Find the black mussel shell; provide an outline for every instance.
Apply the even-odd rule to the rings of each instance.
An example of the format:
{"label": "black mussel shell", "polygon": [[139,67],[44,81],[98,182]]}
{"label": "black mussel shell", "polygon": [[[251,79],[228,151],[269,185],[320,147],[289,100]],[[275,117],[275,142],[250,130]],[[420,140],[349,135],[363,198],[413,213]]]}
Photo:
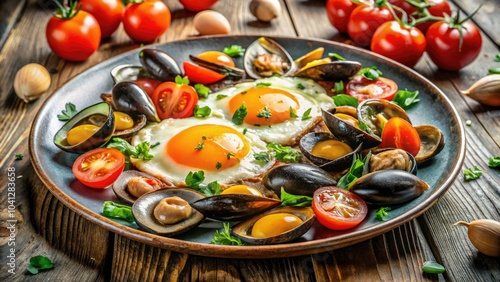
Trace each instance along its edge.
{"label": "black mussel shell", "polygon": [[[115,130],[112,135],[112,137],[127,138],[131,136],[137,132],[145,126],[147,122],[147,120],[146,116],[142,114],[137,114],[139,115],[135,115],[131,116],[134,124],[133,127],[123,130]],[[104,121],[105,117],[100,115],[93,117],[89,118],[89,120],[92,124],[99,125]]]}
{"label": "black mussel shell", "polygon": [[117,111],[121,111],[126,113],[135,114],[144,114],[149,121],[154,121],[159,122],[160,120],[157,113],[154,105],[151,99],[143,89],[138,85],[130,81],[123,81],[116,84],[115,85],[112,90],[112,98],[113,104]]}
{"label": "black mussel shell", "polygon": [[254,195],[240,194],[222,194],[205,198],[192,203],[191,206],[209,218],[226,221],[238,221],[260,213],[264,211],[280,205],[281,201],[274,199]]}
{"label": "black mussel shell", "polygon": [[127,64],[125,65],[120,65],[116,67],[113,68],[110,73],[112,77],[115,84],[120,82],[123,81],[132,81],[143,78],[153,79],[153,77],[141,66]]}
{"label": "black mussel shell", "polygon": [[139,53],[139,57],[142,65],[147,72],[154,78],[160,81],[174,81],[177,75],[182,75],[181,69],[177,63],[170,55],[165,52],[161,50],[156,49],[146,48]]}
{"label": "black mussel shell", "polygon": [[211,62],[201,59],[195,56],[189,55],[190,59],[194,62],[200,66],[207,68],[221,74],[225,75],[229,78],[233,80],[237,80],[242,79],[245,77],[245,71],[237,68],[224,65]]}
{"label": "black mussel shell", "polygon": [[349,61],[332,61],[334,62],[325,63],[312,66],[301,70],[292,75],[296,77],[309,78],[315,80],[338,81],[347,79],[355,75],[360,70],[362,66],[359,62]]}
{"label": "black mussel shell", "polygon": [[312,196],[315,190],[324,186],[334,186],[338,183],[334,177],[324,170],[314,165],[298,163],[288,164],[277,166],[268,171],[263,177],[262,182],[265,186],[267,188],[275,192],[279,197],[281,193],[282,188],[288,193],[295,195],[299,195]]}
{"label": "black mussel shell", "polygon": [[[95,148],[97,148],[108,142],[114,131],[114,119],[112,106],[105,102],[100,102],[102,103],[95,104],[84,109],[79,112],[63,125],[59,131],[55,135],[53,141],[56,146],[65,151],[72,153],[83,153]],[[88,119],[95,115],[102,115],[104,118],[99,130],[86,140],[76,145],[69,145],[66,138],[69,131],[74,127],[78,125],[88,123]]]}

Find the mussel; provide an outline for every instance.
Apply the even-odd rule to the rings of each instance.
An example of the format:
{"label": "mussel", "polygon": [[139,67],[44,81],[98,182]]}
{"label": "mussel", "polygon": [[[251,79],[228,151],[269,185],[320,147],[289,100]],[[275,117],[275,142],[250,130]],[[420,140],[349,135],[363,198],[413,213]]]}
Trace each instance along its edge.
{"label": "mussel", "polygon": [[142,65],[149,75],[156,79],[160,81],[174,81],[177,75],[183,75],[180,67],[174,59],[168,54],[162,50],[149,48],[146,48],[140,51],[139,56]]}
{"label": "mussel", "polygon": [[272,76],[277,74],[280,75],[285,76],[294,71],[294,64],[293,60],[287,51],[275,41],[266,37],[262,37],[255,41],[246,49],[244,57],[244,68],[250,77],[257,79]]}
{"label": "mussel", "polygon": [[303,163],[295,163],[293,164],[287,164],[274,167],[265,174],[262,181],[265,187],[275,192],[279,196],[281,193],[281,189],[283,189],[288,193],[298,195],[312,196],[315,190],[320,187],[327,186],[332,186],[336,185],[337,181],[332,175],[317,166]]}
{"label": "mussel", "polygon": [[[109,141],[114,131],[115,122],[113,112],[113,110],[109,104],[105,102],[101,102],[90,106],[80,111],[62,126],[60,130],[55,135],[53,141],[56,146],[65,151],[72,153],[83,153],[92,149],[99,147]],[[77,126],[90,124],[89,119],[90,118],[97,115],[103,117],[102,122],[97,128],[91,136],[76,144],[70,144],[67,139],[68,136],[68,132]]]}
{"label": "mussel", "polygon": [[238,221],[252,216],[280,205],[281,201],[274,199],[255,195],[245,194],[221,194],[201,199],[191,204],[191,206],[209,218],[226,221]]}
{"label": "mussel", "polygon": [[293,74],[293,76],[298,77],[309,78],[315,80],[338,81],[350,78],[351,77],[358,73],[362,66],[359,62],[349,61],[333,61],[326,59],[328,60],[322,60],[316,64],[312,63],[311,66],[306,66]]}
{"label": "mussel", "polygon": [[138,79],[145,78],[151,79],[153,78],[142,66],[127,64],[123,65],[120,65],[113,68],[110,73],[113,80],[115,84],[124,81],[133,81]]}
{"label": "mussel", "polygon": [[[173,236],[187,231],[199,225],[205,218],[203,214],[191,208],[189,204],[205,197],[204,195],[191,189],[185,188],[167,188],[147,193],[137,199],[132,207],[132,213],[137,224],[143,229],[151,233],[166,236]],[[155,216],[155,213],[158,213],[158,204],[165,199],[172,199],[172,205],[181,205],[177,202],[182,202],[179,198],[188,203],[180,206],[183,208],[190,209],[186,218],[171,224],[162,223],[164,215]]]}
{"label": "mussel", "polygon": [[313,210],[308,207],[278,207],[249,219],[239,223],[232,227],[232,234],[238,237],[243,241],[248,243],[257,245],[272,244],[278,244],[292,241],[299,238],[308,231],[314,222],[315,218]]}
{"label": "mussel", "polygon": [[[122,172],[118,179],[113,183],[112,188],[117,197],[123,202],[130,204],[133,204],[136,200],[139,197],[143,194],[157,190],[162,189],[168,187],[164,183],[152,176],[143,172],[135,170],[127,170]],[[137,183],[129,183],[131,181]]]}
{"label": "mussel", "polygon": [[436,127],[431,125],[419,125],[414,127],[417,131],[420,138],[421,145],[420,149],[418,153],[415,157],[417,163],[421,163],[425,162],[433,157],[439,153],[443,149],[445,145],[445,141],[443,133]]}
{"label": "mussel", "polygon": [[112,98],[113,104],[117,111],[121,111],[127,113],[140,114],[144,114],[149,121],[159,122],[160,120],[157,113],[154,105],[151,99],[143,89],[138,85],[130,81],[123,81],[118,83],[113,87],[112,92]]}
{"label": "mussel", "polygon": [[[115,111],[114,110],[115,122],[115,129],[112,135],[112,137],[126,138],[131,136],[137,132],[145,126],[147,122],[146,116],[142,114],[138,114],[130,116],[127,114]],[[89,118],[89,122],[92,124],[97,125],[103,124],[105,117],[100,115],[96,115]],[[118,127],[120,123],[121,125],[126,118],[127,122],[132,124],[128,125],[123,128]]]}
{"label": "mussel", "polygon": [[387,121],[391,118],[395,117],[399,117],[407,121],[411,124],[411,120],[403,108],[389,101],[382,99],[368,99],[360,103],[357,108],[357,117],[359,121],[366,125],[368,131],[378,136],[381,136],[383,127]]}
{"label": "mussel", "polygon": [[424,181],[412,174],[402,170],[381,170],[366,174],[361,177],[353,184],[349,188],[350,191],[357,195],[362,199],[369,204],[379,206],[391,206],[405,203],[416,198],[429,188],[429,185]]}
{"label": "mussel", "polygon": [[229,78],[233,80],[237,80],[242,79],[245,77],[245,71],[235,67],[231,67],[226,65],[219,64],[211,62],[205,60],[192,55],[189,55],[190,59],[198,65],[224,75]]}

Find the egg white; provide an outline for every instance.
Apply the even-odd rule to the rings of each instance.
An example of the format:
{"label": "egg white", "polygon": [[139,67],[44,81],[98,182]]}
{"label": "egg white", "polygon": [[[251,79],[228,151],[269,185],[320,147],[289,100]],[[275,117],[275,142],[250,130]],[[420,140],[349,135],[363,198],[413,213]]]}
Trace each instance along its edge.
{"label": "egg white", "polygon": [[[235,128],[231,122],[223,119],[213,117],[202,119],[192,117],[181,119],[166,119],[159,123],[150,124],[138,132],[131,140],[131,144],[135,146],[145,141],[151,144],[160,143],[149,150],[154,157],[150,160],[142,160],[131,158],[131,162],[140,170],[150,174],[160,179],[164,182],[179,186],[184,185],[185,179],[189,172],[195,172],[203,169],[201,169],[180,164],[166,154],[166,145],[170,139],[183,130],[196,125],[205,124],[211,124],[224,125],[230,127]],[[254,155],[263,152],[267,152],[266,143],[262,141],[253,133],[247,132],[243,135],[250,146],[250,151],[244,158],[240,159],[239,165],[228,168],[211,171],[204,171],[205,180],[203,181],[204,185],[217,180],[221,184],[229,184],[234,183],[239,180],[246,179],[258,176],[268,170],[274,163],[274,159],[267,163],[256,161]]]}
{"label": "egg white", "polygon": [[[287,145],[292,144],[291,140],[295,139],[311,127],[316,118],[321,116],[321,109],[328,109],[334,106],[333,99],[327,95],[325,89],[313,81],[309,79],[286,77],[270,77],[249,82],[241,83],[211,94],[205,99],[201,99],[198,103],[200,107],[207,106],[211,108],[213,116],[219,117],[231,121],[233,113],[230,110],[228,104],[232,97],[240,93],[261,83],[270,84],[270,87],[287,91],[295,97],[299,103],[299,108],[296,113],[298,118],[292,119],[279,124],[274,124],[270,126],[258,126],[244,123],[241,125],[234,125],[240,128],[247,128],[248,132],[254,133],[262,140],[269,143],[275,143]],[[306,120],[302,120],[303,115],[308,109],[312,109],[310,113],[311,118]]]}

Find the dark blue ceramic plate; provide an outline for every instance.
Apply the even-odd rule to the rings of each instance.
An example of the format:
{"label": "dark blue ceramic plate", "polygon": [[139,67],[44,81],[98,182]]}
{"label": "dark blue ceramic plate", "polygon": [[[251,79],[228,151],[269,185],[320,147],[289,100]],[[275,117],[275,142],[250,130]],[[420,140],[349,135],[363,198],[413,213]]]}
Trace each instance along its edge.
{"label": "dark blue ceramic plate", "polygon": [[[385,77],[394,79],[401,89],[419,90],[420,102],[408,112],[414,125],[431,124],[441,129],[445,136],[446,144],[442,152],[424,166],[419,168],[417,175],[432,186],[418,198],[407,204],[390,211],[386,221],[376,221],[373,209],[364,221],[356,228],[341,232],[330,231],[316,224],[296,242],[278,245],[256,246],[225,246],[208,244],[216,229],[199,227],[174,239],[155,235],[139,230],[137,226],[109,219],[101,215],[103,202],[107,200],[119,202],[111,189],[97,190],[88,188],[76,181],[71,171],[71,166],[77,155],[66,153],[57,148],[52,142],[54,135],[63,124],[56,117],[68,102],[75,104],[78,110],[99,102],[101,93],[111,91],[113,84],[109,71],[120,64],[140,64],[138,55],[139,49],[114,57],[91,68],[77,76],[52,94],[38,114],[32,126],[30,138],[30,150],[32,163],[38,175],[50,191],[67,206],[89,220],[113,232],[147,244],[175,251],[207,256],[245,258],[261,258],[295,256],[321,252],[340,248],[366,240],[391,230],[422,214],[438,200],[448,189],[458,174],[463,162],[465,153],[465,139],[462,125],[456,110],[447,98],[436,86],[420,75],[410,69],[365,50],[342,44],[325,40],[272,37],[287,49],[294,59],[318,47],[325,47],[325,53],[335,52],[350,60],[359,61],[364,66],[376,66],[383,72]],[[181,64],[191,54],[195,55],[208,50],[220,50],[229,45],[236,44],[246,47],[259,37],[256,36],[226,36],[198,38],[154,46],[167,52]],[[237,66],[242,67],[242,59],[236,59]]]}

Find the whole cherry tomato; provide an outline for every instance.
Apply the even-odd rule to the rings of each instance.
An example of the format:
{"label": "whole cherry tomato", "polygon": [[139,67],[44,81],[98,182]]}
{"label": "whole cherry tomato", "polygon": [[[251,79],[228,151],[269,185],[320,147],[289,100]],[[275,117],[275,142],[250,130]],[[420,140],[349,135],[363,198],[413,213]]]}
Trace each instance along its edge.
{"label": "whole cherry tomato", "polygon": [[408,152],[414,156],[416,156],[420,149],[420,138],[417,131],[410,123],[403,119],[398,117],[393,117],[387,122],[383,128],[382,133],[382,142],[379,148],[395,148],[402,149]]}
{"label": "whole cherry tomato", "polygon": [[124,7],[121,0],[80,0],[81,9],[88,12],[94,16],[98,22],[101,30],[101,38],[106,38],[111,36],[117,29],[121,22]]}
{"label": "whole cherry tomato", "polygon": [[361,46],[369,46],[373,35],[375,31],[381,24],[385,22],[394,20],[394,19],[389,9],[385,7],[380,7],[361,4],[353,10],[349,19],[347,27],[347,31],[351,39],[356,43]]}
{"label": "whole cherry tomato", "polygon": [[152,99],[158,113],[159,119],[176,118],[185,118],[193,115],[194,109],[198,102],[198,95],[195,89],[178,77],[175,82],[164,82],[157,87],[153,93]]}
{"label": "whole cherry tomato", "polygon": [[124,29],[128,36],[134,41],[140,43],[150,43],[158,38],[169,28],[171,21],[171,14],[166,4],[160,0],[142,0],[133,2],[127,5],[122,20]]}
{"label": "whole cherry tomato", "polygon": [[54,15],[49,19],[46,29],[46,38],[50,48],[59,57],[69,61],[84,61],[94,53],[99,47],[101,37],[101,33],[99,25],[96,19],[88,12],[76,9],[78,2],[70,2],[71,6],[67,8],[60,6]]}
{"label": "whole cherry tomato", "polygon": [[218,0],[179,0],[180,2],[184,7],[186,9],[193,12],[198,12],[204,10],[205,10],[213,6],[217,1]]}
{"label": "whole cherry tomato", "polygon": [[145,78],[141,78],[134,81],[133,82],[141,87],[148,95],[148,96],[152,98],[153,96],[153,94],[154,90],[163,82],[153,79]]}
{"label": "whole cherry tomato", "polygon": [[426,40],[424,35],[417,27],[405,27],[397,21],[390,21],[382,24],[375,32],[372,38],[370,50],[374,52],[380,54],[403,64],[409,67],[413,67],[422,56],[425,51],[426,45]]}
{"label": "whole cherry tomato", "polygon": [[355,227],[360,224],[362,220],[366,217],[368,210],[366,203],[356,195],[346,190],[332,186],[326,186],[318,189],[314,192],[312,206],[314,212],[317,220],[324,226],[332,230],[343,230]]}
{"label": "whole cherry tomato", "polygon": [[327,16],[330,22],[339,32],[343,33],[347,33],[347,27],[350,16],[352,12],[358,5],[349,0],[328,0],[326,4],[326,10]]}
{"label": "whole cherry tomato", "polygon": [[361,101],[374,98],[384,99],[389,101],[393,99],[398,89],[397,84],[392,80],[387,78],[381,77],[375,80],[370,80],[361,75],[357,75],[346,84],[345,88],[346,94],[350,95],[357,98]]}
{"label": "whole cherry tomato", "polygon": [[72,171],[76,178],[84,185],[94,188],[105,188],[111,185],[119,176],[123,170],[125,165],[125,158],[123,154],[116,149],[110,148],[97,148],[80,155],[73,164]]}
{"label": "whole cherry tomato", "polygon": [[[470,20],[462,23],[449,23],[442,20],[431,25],[427,31],[426,36],[427,46],[426,51],[433,62],[441,69],[454,71],[459,70],[473,62],[480,53],[482,45],[482,39],[478,28]],[[460,31],[458,25],[462,25],[461,32]]]}
{"label": "whole cherry tomato", "polygon": [[[428,4],[432,6],[428,7],[428,12],[433,16],[439,17],[443,17],[446,14],[450,16],[451,16],[452,13],[451,8],[449,4],[446,0],[428,0]],[[426,21],[416,25],[417,29],[418,28],[425,34],[427,30],[434,22],[430,21]],[[416,18],[420,18],[419,14]]]}

